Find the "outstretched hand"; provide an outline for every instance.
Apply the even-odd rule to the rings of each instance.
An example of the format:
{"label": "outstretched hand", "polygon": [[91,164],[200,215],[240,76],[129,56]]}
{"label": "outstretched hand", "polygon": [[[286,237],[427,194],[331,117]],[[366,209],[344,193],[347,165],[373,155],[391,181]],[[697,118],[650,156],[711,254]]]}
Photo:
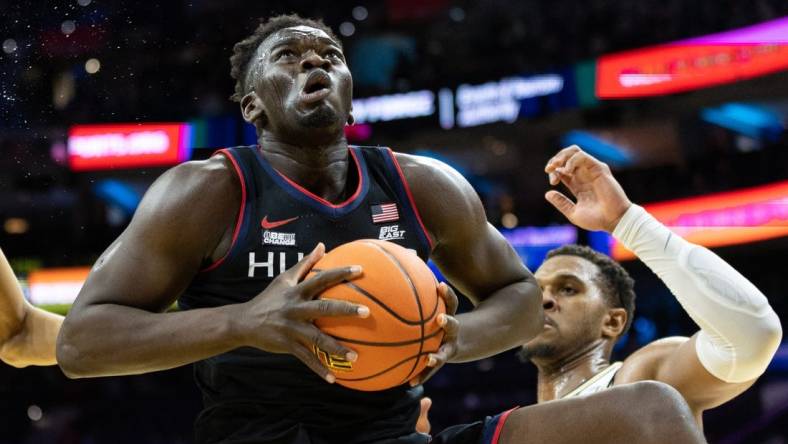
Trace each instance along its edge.
{"label": "outstretched hand", "polygon": [[608,165],[602,162],[585,152],[575,144],[562,150],[549,160],[545,167],[545,171],[548,175],[550,184],[554,186],[563,183],[577,200],[574,202],[559,191],[549,190],[544,197],[575,225],[586,230],[612,232],[631,204],[621,186],[613,176]]}

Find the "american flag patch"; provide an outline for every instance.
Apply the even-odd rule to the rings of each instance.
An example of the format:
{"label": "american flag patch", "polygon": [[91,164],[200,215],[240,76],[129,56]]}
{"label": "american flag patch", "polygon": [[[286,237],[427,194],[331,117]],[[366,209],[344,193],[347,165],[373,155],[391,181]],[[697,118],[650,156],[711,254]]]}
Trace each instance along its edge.
{"label": "american flag patch", "polygon": [[383,203],[385,204],[373,205],[371,207],[372,219],[373,223],[379,223],[395,221],[399,220],[399,215],[396,203]]}

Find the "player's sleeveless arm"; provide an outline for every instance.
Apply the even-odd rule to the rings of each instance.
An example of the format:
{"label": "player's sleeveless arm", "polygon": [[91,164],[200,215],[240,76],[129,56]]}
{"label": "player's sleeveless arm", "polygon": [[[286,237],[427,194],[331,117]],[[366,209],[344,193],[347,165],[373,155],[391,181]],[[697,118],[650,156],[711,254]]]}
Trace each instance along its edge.
{"label": "player's sleeveless arm", "polygon": [[641,207],[633,204],[620,220],[613,233],[614,237],[634,253],[653,271],[659,276],[675,296],[685,310],[701,329],[696,341],[696,352],[701,363],[712,375],[726,382],[735,383],[753,380],[764,372],[781,342],[782,331],[779,319],[766,298],[756,287],[727,263],[706,248],[691,243],[672,232]]}

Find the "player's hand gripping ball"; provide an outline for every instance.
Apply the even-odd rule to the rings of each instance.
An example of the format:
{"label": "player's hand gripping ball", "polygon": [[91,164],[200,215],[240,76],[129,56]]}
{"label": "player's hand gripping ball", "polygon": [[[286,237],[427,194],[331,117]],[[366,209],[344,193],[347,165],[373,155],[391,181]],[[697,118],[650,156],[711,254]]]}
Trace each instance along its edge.
{"label": "player's hand gripping ball", "polygon": [[335,376],[337,384],[363,391],[379,391],[404,384],[424,371],[430,353],[436,353],[441,345],[444,332],[437,320],[438,315],[446,312],[445,303],[438,293],[437,282],[429,267],[413,252],[391,242],[375,240],[358,240],[338,247],[328,253],[313,267],[310,276],[332,268],[359,264],[364,270],[360,277],[330,288],[319,296],[324,299],[344,300],[369,307],[371,313],[367,318],[349,317],[329,317],[316,319],[315,323],[321,330],[357,352],[358,358],[354,363],[341,357],[329,355],[315,346],[313,351]]}

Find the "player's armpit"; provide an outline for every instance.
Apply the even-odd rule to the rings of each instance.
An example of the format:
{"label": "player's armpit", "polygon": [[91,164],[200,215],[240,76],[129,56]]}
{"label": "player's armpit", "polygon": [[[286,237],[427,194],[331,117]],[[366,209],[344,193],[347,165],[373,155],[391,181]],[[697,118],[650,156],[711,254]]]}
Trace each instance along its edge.
{"label": "player's armpit", "polygon": [[674,337],[664,338],[649,344],[629,356],[615,378],[616,385],[645,380],[655,380],[672,386],[683,396],[696,416],[704,410],[718,406],[738,396],[753,384],[755,380],[739,383],[728,383],[712,375],[702,364],[698,358],[695,346],[697,334],[691,338],[683,337]]}
{"label": "player's armpit", "polygon": [[471,312],[458,315],[460,323],[459,350],[450,362],[462,362],[490,356],[522,344],[542,330],[543,322],[540,291],[532,275],[506,240],[487,220],[481,201],[472,186],[454,169],[434,159],[397,154],[397,158],[401,165],[424,223],[434,242],[432,259],[453,286],[474,302],[476,308]]}

